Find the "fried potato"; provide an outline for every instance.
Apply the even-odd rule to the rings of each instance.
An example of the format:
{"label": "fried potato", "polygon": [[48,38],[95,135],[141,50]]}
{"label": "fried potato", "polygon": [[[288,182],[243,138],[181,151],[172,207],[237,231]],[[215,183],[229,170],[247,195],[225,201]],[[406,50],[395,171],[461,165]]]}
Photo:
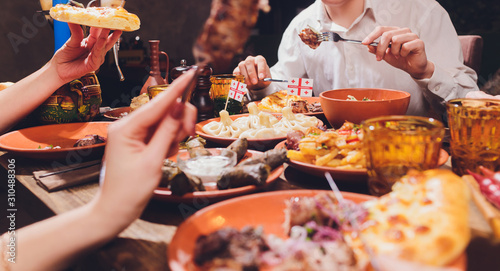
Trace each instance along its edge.
{"label": "fried potato", "polygon": [[365,168],[366,160],[363,151],[362,135],[354,124],[346,122],[340,130],[331,130],[323,131],[317,128],[311,128],[306,132],[306,136],[299,141],[299,147],[300,151],[292,150],[288,150],[288,158],[292,160],[308,163],[318,166],[323,166],[349,169],[354,168]]}

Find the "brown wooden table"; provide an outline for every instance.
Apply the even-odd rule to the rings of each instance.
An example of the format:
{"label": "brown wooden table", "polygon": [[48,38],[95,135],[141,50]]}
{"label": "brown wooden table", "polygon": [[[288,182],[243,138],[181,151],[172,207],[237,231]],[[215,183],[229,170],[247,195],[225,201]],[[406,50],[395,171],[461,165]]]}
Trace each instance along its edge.
{"label": "brown wooden table", "polygon": [[[84,256],[74,265],[73,270],[115,270],[119,271],[144,270],[169,270],[167,262],[167,248],[178,226],[190,215],[203,206],[192,206],[184,204],[175,204],[152,200],[147,207],[141,217],[134,222],[116,238],[101,248]],[[17,206],[35,221],[66,212],[83,205],[91,200],[98,190],[98,183],[93,183],[49,193],[38,185],[32,175],[32,171],[52,168],[50,162],[23,158],[16,158],[16,198]],[[468,261],[468,270],[500,270],[500,245],[491,243],[489,235],[491,230],[475,206],[471,203],[471,228],[474,237],[467,249]],[[326,181],[287,167],[278,180],[264,189],[264,191],[295,189],[329,189]],[[367,185],[343,183],[339,182],[340,190],[361,193],[367,193]],[[0,152],[0,164],[4,167],[0,171],[0,180],[6,180],[7,159],[12,158],[8,153]],[[444,168],[450,168],[448,161]]]}

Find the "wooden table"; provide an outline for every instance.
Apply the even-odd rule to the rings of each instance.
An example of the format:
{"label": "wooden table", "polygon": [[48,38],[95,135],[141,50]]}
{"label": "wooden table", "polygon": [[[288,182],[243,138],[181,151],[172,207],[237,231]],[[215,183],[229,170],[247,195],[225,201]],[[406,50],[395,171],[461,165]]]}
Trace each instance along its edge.
{"label": "wooden table", "polygon": [[[74,270],[115,270],[119,271],[144,270],[169,270],[167,262],[167,248],[178,226],[190,215],[203,206],[191,206],[184,204],[175,204],[152,200],[145,210],[141,217],[134,222],[115,239],[101,248],[82,257],[79,261],[75,263]],[[16,187],[17,206],[25,212],[35,220],[39,220],[68,211],[83,205],[90,201],[98,190],[98,183],[93,183],[50,193],[37,185],[32,175],[32,171],[51,168],[50,163],[36,160],[21,158],[16,158],[16,177],[18,181]],[[494,245],[489,240],[489,227],[475,206],[471,203],[471,227],[474,237],[467,249],[468,259],[468,270],[500,270],[500,244]],[[309,189],[320,189],[329,190],[328,186],[324,180],[305,174],[288,166],[278,180],[264,190]],[[339,183],[340,190],[361,193],[368,193],[366,185],[343,183]],[[6,180],[7,159],[12,158],[8,153],[0,152],[0,164],[4,167],[0,171],[0,178]],[[449,162],[444,167],[449,169]]]}

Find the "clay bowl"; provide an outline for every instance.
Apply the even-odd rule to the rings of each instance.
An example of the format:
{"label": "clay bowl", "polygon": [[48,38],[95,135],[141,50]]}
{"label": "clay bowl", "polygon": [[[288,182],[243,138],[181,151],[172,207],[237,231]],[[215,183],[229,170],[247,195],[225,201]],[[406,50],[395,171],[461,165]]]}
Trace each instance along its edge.
{"label": "clay bowl", "polygon": [[[334,128],[339,128],[346,120],[359,125],[364,120],[375,117],[389,115],[405,115],[410,101],[410,94],[403,91],[386,89],[370,88],[351,88],[347,89],[338,89],[325,91],[320,94],[320,101],[325,117]],[[354,96],[357,100],[348,100],[348,95]],[[364,97],[370,99],[369,101],[363,101]]]}

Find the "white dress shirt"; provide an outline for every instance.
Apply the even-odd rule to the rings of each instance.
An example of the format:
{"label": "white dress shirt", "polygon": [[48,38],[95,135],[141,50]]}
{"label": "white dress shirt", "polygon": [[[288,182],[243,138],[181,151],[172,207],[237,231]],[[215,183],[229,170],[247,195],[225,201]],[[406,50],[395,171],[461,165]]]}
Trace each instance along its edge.
{"label": "white dress shirt", "polygon": [[[348,29],[334,23],[329,19],[322,1],[318,0],[294,18],[284,33],[278,51],[278,61],[271,69],[272,78],[287,79],[294,77],[314,79],[313,91],[315,96],[326,90],[345,88],[383,88],[407,91],[412,95],[407,114],[425,116],[441,116],[445,109],[445,102],[454,98],[461,98],[471,91],[478,90],[476,73],[470,68],[464,65],[461,47],[457,34],[447,13],[435,0],[365,0],[364,11]],[[435,71],[430,79],[416,80],[404,71],[396,68],[383,61],[377,61],[374,54],[369,53],[367,46],[342,42],[322,42],[317,49],[312,49],[302,42],[298,34],[309,25],[320,31],[334,31],[344,38],[362,40],[377,26],[395,26],[408,28],[424,41],[427,58],[435,64]],[[276,91],[286,88],[286,83],[271,83],[270,87],[257,91],[251,91],[252,99],[259,99]]]}

